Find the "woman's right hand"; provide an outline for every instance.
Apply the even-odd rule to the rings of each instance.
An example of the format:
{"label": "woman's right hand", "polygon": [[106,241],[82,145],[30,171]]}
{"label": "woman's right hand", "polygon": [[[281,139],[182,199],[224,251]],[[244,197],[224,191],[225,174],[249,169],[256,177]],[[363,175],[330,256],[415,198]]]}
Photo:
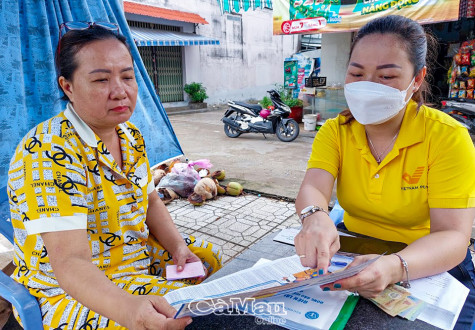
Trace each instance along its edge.
{"label": "woman's right hand", "polygon": [[133,296],[130,303],[128,311],[127,324],[123,324],[129,329],[134,330],[159,329],[183,329],[192,321],[190,317],[186,317],[175,319],[173,318],[177,311],[161,296],[149,295],[141,295],[137,296]]}
{"label": "woman's right hand", "polygon": [[294,240],[297,255],[301,257],[300,259],[303,266],[314,268],[318,269],[320,275],[326,273],[332,256],[340,249],[339,235],[333,222],[329,216],[323,212],[317,212],[305,218],[301,231],[296,236]]}

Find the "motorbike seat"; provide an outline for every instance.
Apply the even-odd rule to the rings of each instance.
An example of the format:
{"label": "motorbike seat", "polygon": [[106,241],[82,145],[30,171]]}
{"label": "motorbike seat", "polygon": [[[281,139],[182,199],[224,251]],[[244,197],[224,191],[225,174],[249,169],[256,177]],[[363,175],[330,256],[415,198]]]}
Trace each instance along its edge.
{"label": "motorbike seat", "polygon": [[263,109],[260,105],[256,104],[250,104],[242,102],[239,102],[235,101],[234,103],[241,106],[251,109],[252,111],[258,115],[259,115],[259,112]]}

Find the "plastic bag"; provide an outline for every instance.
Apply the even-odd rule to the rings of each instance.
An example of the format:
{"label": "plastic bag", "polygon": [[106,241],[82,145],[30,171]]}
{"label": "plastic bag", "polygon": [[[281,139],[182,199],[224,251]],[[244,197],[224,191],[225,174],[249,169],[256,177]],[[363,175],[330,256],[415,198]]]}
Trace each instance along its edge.
{"label": "plastic bag", "polygon": [[200,180],[200,177],[198,173],[193,167],[194,166],[189,164],[191,163],[175,163],[170,173],[176,174],[180,176],[192,177],[196,179],[196,180]]}
{"label": "plastic bag", "polygon": [[[178,174],[176,173],[169,173],[161,179],[158,185],[159,188],[168,188],[172,190],[182,197],[186,198],[193,193],[194,187],[199,179],[199,175],[197,179],[192,173],[192,172],[187,170],[187,172]],[[191,169],[197,174],[197,173],[192,167]],[[175,164],[174,169],[177,164]]]}
{"label": "plastic bag", "polygon": [[196,166],[199,168],[209,169],[214,166],[213,165],[210,161],[211,160],[205,159],[201,159],[196,161],[191,161],[187,164],[191,166]]}
{"label": "plastic bag", "polygon": [[340,205],[338,201],[337,199],[329,215],[330,217],[333,221],[335,225],[336,225],[343,221],[344,211],[342,207]]}

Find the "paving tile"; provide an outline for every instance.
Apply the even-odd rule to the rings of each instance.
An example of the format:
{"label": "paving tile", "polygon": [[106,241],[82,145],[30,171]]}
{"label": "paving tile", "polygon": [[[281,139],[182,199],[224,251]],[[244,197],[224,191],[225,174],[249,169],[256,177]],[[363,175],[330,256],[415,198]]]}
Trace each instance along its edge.
{"label": "paving tile", "polygon": [[295,227],[300,227],[301,223],[300,220],[296,214],[293,215],[284,221],[281,225],[282,227],[280,228]]}
{"label": "paving tile", "polygon": [[226,196],[219,196],[214,200],[205,202],[208,204],[208,203],[214,207],[219,208],[230,211],[233,211],[238,209],[245,205],[246,205],[260,197],[258,197],[254,195],[250,195],[238,196],[240,197]]}
{"label": "paving tile", "polygon": [[216,237],[203,233],[199,231],[195,231],[192,235],[200,239],[204,240],[213,244],[221,250],[223,254],[223,264],[229,261],[238,254],[245,250],[247,247],[237,245],[231,242],[226,241],[220,238]]}
{"label": "paving tile", "polygon": [[270,231],[260,228],[259,228],[250,235],[251,236],[256,240],[260,239],[261,238],[270,232]]}
{"label": "paving tile", "polygon": [[166,206],[169,212],[172,212],[177,210],[181,208],[187,204],[190,204],[184,199],[177,199],[172,201],[168,204],[166,204]]}
{"label": "paving tile", "polygon": [[211,223],[206,226],[207,232],[211,235],[219,237],[223,239],[246,247],[253,243],[256,239],[255,235],[251,235],[261,229],[258,224],[249,225],[249,223],[241,218],[238,218],[232,215],[227,215]]}
{"label": "paving tile", "polygon": [[207,201],[203,206],[194,207],[185,200],[174,201],[167,205],[171,215],[180,232],[206,240],[220,247],[223,253],[223,261],[227,262],[247,249],[255,242],[269,233],[291,226],[299,226],[299,220],[295,213],[295,207],[293,203],[252,195],[247,195],[238,197],[222,196],[214,200]]}
{"label": "paving tile", "polygon": [[223,248],[223,257],[222,261],[224,265],[225,264],[230,261],[244,251],[245,249],[244,247],[236,245],[234,245],[231,243],[226,243],[226,244]]}
{"label": "paving tile", "polygon": [[220,238],[209,235],[209,234],[198,231],[196,231],[192,234],[202,239],[210,242],[217,245],[218,246],[224,246],[224,244],[228,243],[230,243]]}
{"label": "paving tile", "polygon": [[276,223],[281,223],[289,217],[295,213],[295,209],[292,203],[276,201],[268,198],[264,198],[251,202],[241,209],[240,208],[241,213],[247,217],[250,217],[258,219],[267,220]]}
{"label": "paving tile", "polygon": [[196,231],[193,229],[188,228],[180,226],[176,226],[180,234],[189,235],[190,235]]}
{"label": "paving tile", "polygon": [[197,230],[210,223],[215,221],[225,215],[227,213],[224,210],[210,206],[206,206],[198,207],[193,206],[188,203],[188,205],[183,205],[181,208],[170,211],[171,216],[176,226]]}

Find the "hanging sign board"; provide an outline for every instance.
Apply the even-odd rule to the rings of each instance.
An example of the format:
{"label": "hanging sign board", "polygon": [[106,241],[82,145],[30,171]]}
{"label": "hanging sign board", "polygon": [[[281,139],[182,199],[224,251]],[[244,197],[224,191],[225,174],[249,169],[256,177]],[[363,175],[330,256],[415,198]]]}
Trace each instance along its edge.
{"label": "hanging sign board", "polygon": [[318,77],[310,76],[309,78],[305,78],[305,87],[321,87],[326,86],[326,78],[328,77]]}
{"label": "hanging sign board", "polygon": [[288,88],[293,89],[297,87],[298,77],[298,64],[297,60],[286,59],[284,62],[284,88]]}
{"label": "hanging sign board", "polygon": [[454,21],[459,19],[459,10],[460,0],[273,0],[273,35],[292,34],[304,34],[355,31],[372,19],[383,16],[392,15],[401,15],[412,19],[422,24],[427,24],[448,21]]}

